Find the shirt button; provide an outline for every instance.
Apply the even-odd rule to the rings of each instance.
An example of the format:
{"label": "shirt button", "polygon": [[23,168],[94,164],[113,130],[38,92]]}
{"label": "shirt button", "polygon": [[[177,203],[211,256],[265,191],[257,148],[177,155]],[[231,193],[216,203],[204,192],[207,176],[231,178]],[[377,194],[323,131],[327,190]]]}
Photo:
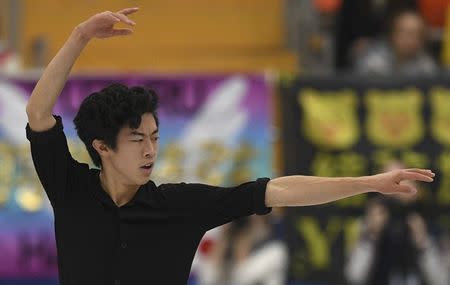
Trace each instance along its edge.
{"label": "shirt button", "polygon": [[114,285],[120,285],[121,281],[120,283],[120,280],[115,280],[114,283]]}
{"label": "shirt button", "polygon": [[127,248],[127,243],[125,242],[124,241],[121,245],[121,246],[123,249]]}

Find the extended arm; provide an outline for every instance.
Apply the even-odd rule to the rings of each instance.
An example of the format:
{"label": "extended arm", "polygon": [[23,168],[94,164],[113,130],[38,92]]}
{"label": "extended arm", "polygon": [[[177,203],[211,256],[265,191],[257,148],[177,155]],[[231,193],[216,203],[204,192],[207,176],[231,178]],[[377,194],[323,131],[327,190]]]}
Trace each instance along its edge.
{"label": "extended arm", "polygon": [[430,170],[416,169],[405,169],[401,170],[395,170],[380,174],[370,176],[358,177],[348,177],[336,178],[294,175],[296,176],[286,176],[273,179],[268,183],[265,198],[266,206],[271,207],[294,206],[306,206],[326,203],[356,195],[369,192],[379,192],[384,194],[407,193],[413,194],[418,191],[410,185],[400,183],[406,180],[413,180],[427,182],[433,182],[434,173]]}

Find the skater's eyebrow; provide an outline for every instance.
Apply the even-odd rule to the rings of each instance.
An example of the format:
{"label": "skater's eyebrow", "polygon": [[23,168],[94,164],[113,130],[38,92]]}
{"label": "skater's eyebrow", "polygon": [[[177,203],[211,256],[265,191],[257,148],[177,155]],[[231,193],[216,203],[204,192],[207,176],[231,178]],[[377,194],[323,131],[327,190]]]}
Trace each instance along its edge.
{"label": "skater's eyebrow", "polygon": [[[143,137],[147,135],[145,134],[137,131],[133,131],[129,134],[130,136],[133,135],[143,136]],[[152,135],[156,134],[160,131],[159,130],[158,128],[154,130],[151,134]]]}

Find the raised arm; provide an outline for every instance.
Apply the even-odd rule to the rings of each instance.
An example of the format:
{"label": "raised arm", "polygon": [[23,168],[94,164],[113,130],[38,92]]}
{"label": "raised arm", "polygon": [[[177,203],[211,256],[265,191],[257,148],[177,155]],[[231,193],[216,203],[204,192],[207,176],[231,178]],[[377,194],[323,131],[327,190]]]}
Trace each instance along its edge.
{"label": "raised arm", "polygon": [[359,194],[370,192],[378,192],[384,194],[392,194],[399,193],[414,194],[417,190],[407,183],[402,183],[409,180],[428,182],[432,182],[435,174],[431,170],[417,169],[403,169],[401,170],[395,170],[380,174],[370,176],[358,177],[349,177],[335,178],[308,176],[286,176],[273,179],[268,183],[265,198],[266,206],[271,207],[294,206],[306,206],[327,203]]}
{"label": "raised arm", "polygon": [[131,26],[136,24],[126,16],[137,11],[137,8],[128,8],[117,12],[106,11],[93,16],[86,21],[78,25],[73,31],[63,46],[45,69],[40,79],[35,87],[29,100],[26,109],[30,127],[33,131],[44,131],[50,129],[56,122],[52,115],[53,108],[66,82],[73,65],[89,41],[94,38],[105,38],[123,35],[128,35],[134,32],[130,29],[114,29],[114,24],[121,22]]}

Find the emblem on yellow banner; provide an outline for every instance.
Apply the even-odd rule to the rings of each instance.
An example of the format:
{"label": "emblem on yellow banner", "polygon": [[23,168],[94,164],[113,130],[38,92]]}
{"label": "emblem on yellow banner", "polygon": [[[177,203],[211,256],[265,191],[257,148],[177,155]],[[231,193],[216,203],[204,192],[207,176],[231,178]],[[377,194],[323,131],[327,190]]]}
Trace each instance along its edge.
{"label": "emblem on yellow banner", "polygon": [[421,92],[417,89],[412,88],[405,90],[369,90],[365,99],[367,110],[367,119],[366,123],[368,140],[374,144],[380,146],[398,148],[404,148],[413,146],[423,138],[424,132],[424,124],[422,116],[422,112],[423,98]]}
{"label": "emblem on yellow banner", "polygon": [[351,90],[331,91],[324,92],[312,89],[302,89],[298,95],[298,101],[303,111],[303,118],[301,126],[301,130],[307,139],[316,146],[329,150],[341,150],[351,148],[359,139],[360,135],[359,124],[357,116],[357,98],[355,92]]}
{"label": "emblem on yellow banner", "polygon": [[434,139],[443,145],[450,146],[450,90],[442,88],[433,88],[430,93],[431,99],[431,115],[432,113],[431,122],[431,133]]}

